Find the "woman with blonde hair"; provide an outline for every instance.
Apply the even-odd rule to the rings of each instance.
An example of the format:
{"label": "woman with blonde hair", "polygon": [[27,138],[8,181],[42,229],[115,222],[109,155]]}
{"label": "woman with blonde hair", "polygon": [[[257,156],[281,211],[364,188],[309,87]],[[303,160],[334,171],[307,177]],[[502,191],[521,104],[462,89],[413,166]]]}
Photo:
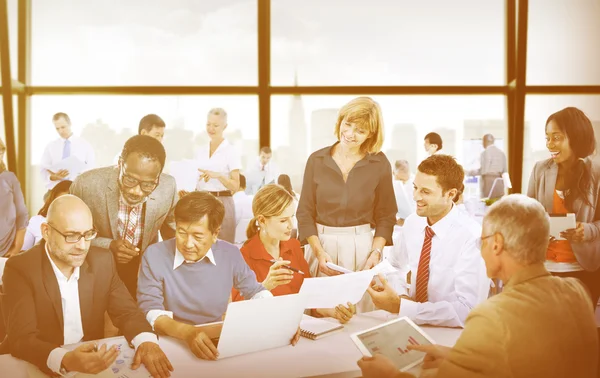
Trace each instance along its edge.
{"label": "woman with blonde hair", "polygon": [[[369,97],[357,97],[340,109],[334,131],[338,142],[313,153],[307,161],[297,215],[300,240],[308,243],[306,254],[313,274],[332,275],[340,274],[326,265],[332,263],[353,271],[369,269],[381,261],[383,248],[387,245],[392,245],[392,236],[397,209],[392,180],[392,170],[390,162],[381,150],[384,138],[383,121],[380,106]],[[361,312],[369,311],[374,308],[366,295],[359,306]]]}
{"label": "woman with blonde hair", "polygon": [[[274,296],[298,293],[304,279],[311,276],[298,239],[291,238],[294,211],[293,196],[283,187],[276,184],[270,184],[261,188],[253,198],[253,212],[255,216],[249,223],[247,230],[248,239],[241,249],[242,254],[249,267],[255,272],[257,280],[262,283]],[[348,303],[348,307],[340,305],[333,309],[312,309],[312,315],[319,317],[334,317],[342,323],[348,322],[356,312],[353,304]],[[244,299],[235,289],[232,293],[233,302]],[[299,271],[298,272],[287,269],[286,265]]]}
{"label": "woman with blonde hair", "polygon": [[11,257],[19,253],[22,247],[28,222],[28,214],[19,182],[15,174],[7,170],[3,160],[6,149],[4,142],[0,139],[0,214],[3,214],[0,218],[0,257]]}

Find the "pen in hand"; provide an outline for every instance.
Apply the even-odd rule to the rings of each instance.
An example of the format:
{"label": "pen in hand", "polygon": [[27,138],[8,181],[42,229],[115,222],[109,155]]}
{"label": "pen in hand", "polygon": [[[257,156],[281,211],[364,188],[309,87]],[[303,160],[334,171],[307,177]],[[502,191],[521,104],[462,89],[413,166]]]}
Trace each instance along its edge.
{"label": "pen in hand", "polygon": [[[285,265],[281,267],[283,267],[287,269],[291,270],[300,274],[304,275],[305,273],[295,268],[288,266]],[[272,263],[276,263],[278,261],[273,259],[272,260],[268,260]]]}

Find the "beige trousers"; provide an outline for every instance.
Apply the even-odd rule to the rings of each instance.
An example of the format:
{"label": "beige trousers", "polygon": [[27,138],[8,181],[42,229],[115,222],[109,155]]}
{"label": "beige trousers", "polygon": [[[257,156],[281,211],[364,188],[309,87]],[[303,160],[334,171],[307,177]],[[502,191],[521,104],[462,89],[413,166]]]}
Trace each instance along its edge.
{"label": "beige trousers", "polygon": [[[370,253],[374,237],[369,224],[349,227],[330,227],[317,224],[318,236],[321,244],[325,251],[331,258],[333,263],[353,271],[361,271],[365,265]],[[312,277],[325,276],[318,271],[318,261],[314,255],[309,245],[305,246],[305,257],[309,265],[310,273]],[[375,309],[368,293],[366,293],[357,305],[357,313],[372,311]]]}

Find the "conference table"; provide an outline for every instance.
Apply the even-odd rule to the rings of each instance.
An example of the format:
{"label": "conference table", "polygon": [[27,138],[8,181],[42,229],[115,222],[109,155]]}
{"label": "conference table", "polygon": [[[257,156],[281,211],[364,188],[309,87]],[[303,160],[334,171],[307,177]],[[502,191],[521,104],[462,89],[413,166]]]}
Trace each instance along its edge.
{"label": "conference table", "polygon": [[[222,378],[253,377],[269,378],[302,377],[337,378],[360,377],[361,373],[356,363],[362,356],[358,349],[349,337],[352,333],[367,329],[396,317],[382,310],[356,315],[349,323],[344,326],[344,330],[317,340],[311,340],[302,337],[296,346],[288,346],[212,361],[200,360],[192,354],[184,343],[169,337],[160,337],[159,342],[174,367],[173,377],[218,377]],[[0,371],[3,376],[14,378],[28,378],[27,363],[8,355],[1,355],[0,360]],[[422,326],[423,330],[440,345],[453,346],[463,329]],[[411,372],[418,375],[421,369],[416,366]]]}

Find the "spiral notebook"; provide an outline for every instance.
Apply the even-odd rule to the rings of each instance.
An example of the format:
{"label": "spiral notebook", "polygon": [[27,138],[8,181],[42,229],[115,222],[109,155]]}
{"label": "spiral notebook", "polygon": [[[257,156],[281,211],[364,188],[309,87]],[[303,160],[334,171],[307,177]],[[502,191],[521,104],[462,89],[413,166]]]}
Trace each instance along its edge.
{"label": "spiral notebook", "polygon": [[312,340],[316,340],[322,337],[330,335],[338,331],[343,330],[343,325],[320,319],[304,314],[300,324],[301,336]]}

